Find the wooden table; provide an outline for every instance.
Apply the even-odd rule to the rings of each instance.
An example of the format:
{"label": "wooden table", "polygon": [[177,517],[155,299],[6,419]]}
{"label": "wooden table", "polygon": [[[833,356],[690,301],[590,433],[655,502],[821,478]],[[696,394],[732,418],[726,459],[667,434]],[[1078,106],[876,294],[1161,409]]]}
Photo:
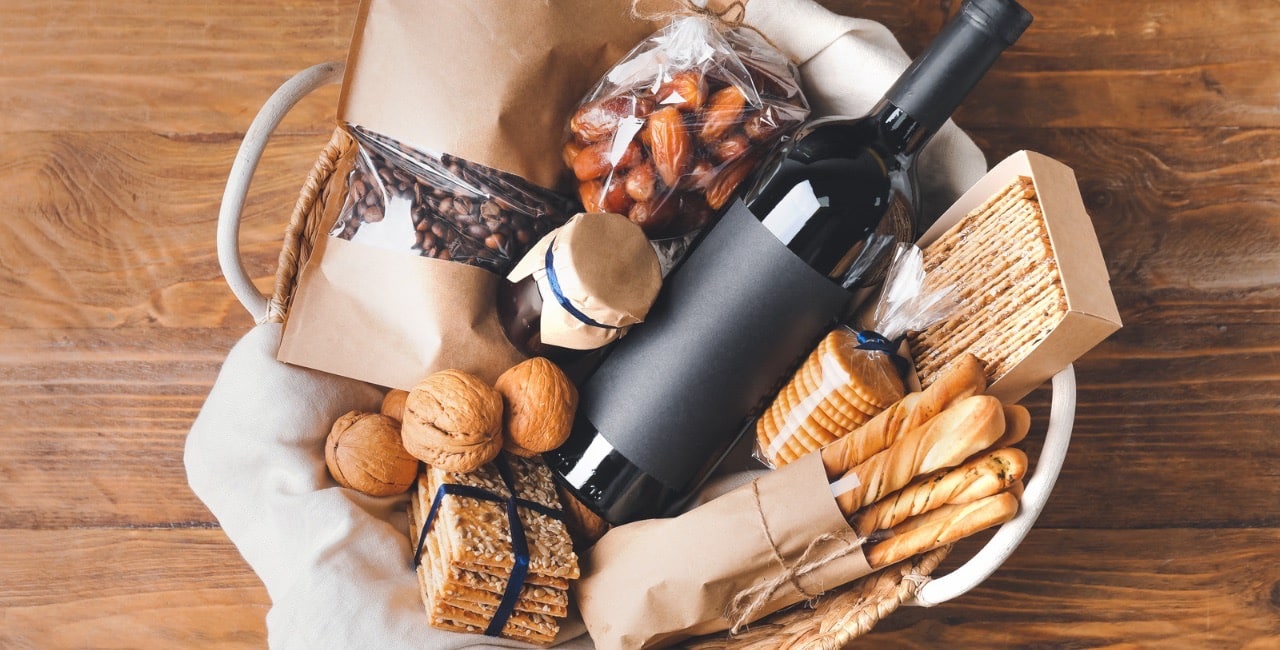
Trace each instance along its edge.
{"label": "wooden table", "polygon": [[[0,9],[0,434],[0,648],[263,646],[268,597],[209,512],[188,490],[182,460],[184,438],[229,348],[252,324],[219,277],[213,230],[223,183],[246,126],[269,93],[293,71],[345,55],[357,2],[2,1]],[[1280,643],[1280,435],[1280,4],[1272,0],[1027,1],[1037,23],[989,75],[957,116],[994,161],[1022,147],[1057,157],[1076,169],[1104,251],[1126,327],[1076,364],[1081,388],[1072,451],[1041,523],[1007,565],[975,592],[934,610],[903,610],[881,623],[869,643],[895,647],[1279,647]],[[302,179],[332,129],[336,91],[330,88],[307,100],[286,120],[257,173],[241,236],[244,257],[262,289],[269,288],[282,230]],[[959,2],[831,1],[836,9],[884,21],[916,53]],[[1028,399],[1041,430],[1047,413],[1047,390]]]}

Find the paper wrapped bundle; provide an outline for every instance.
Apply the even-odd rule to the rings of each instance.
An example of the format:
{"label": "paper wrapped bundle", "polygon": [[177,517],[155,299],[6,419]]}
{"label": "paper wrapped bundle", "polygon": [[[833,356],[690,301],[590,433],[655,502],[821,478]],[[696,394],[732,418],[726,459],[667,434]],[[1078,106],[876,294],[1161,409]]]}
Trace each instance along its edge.
{"label": "paper wrapped bundle", "polygon": [[[605,535],[585,556],[583,577],[574,587],[583,619],[599,650],[670,644],[689,637],[730,629],[746,611],[730,613],[739,594],[763,598],[747,617],[754,620],[872,572],[855,533],[848,525],[834,501],[819,455],[811,454],[676,518],[643,521],[616,528]],[[780,577],[787,577],[772,590],[759,587],[777,582]],[[737,606],[754,598],[738,598]]]}
{"label": "paper wrapped bundle", "polygon": [[441,629],[505,637],[543,645],[552,644],[559,630],[559,620],[568,614],[567,582],[579,576],[578,564],[549,471],[541,461],[504,455],[473,473],[456,473],[428,467],[421,474],[409,508],[410,535],[417,550],[415,557],[419,585],[431,625]]}

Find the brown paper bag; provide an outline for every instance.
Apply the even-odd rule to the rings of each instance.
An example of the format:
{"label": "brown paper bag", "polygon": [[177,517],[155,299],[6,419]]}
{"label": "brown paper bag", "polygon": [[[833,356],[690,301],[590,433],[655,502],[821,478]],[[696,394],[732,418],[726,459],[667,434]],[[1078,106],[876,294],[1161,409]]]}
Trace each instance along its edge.
{"label": "brown paper bag", "polygon": [[[339,119],[426,152],[444,153],[518,176],[545,187],[553,187],[564,170],[558,149],[571,111],[606,68],[654,29],[654,24],[630,18],[625,0],[479,3],[449,0],[364,0],[361,5],[340,101]],[[493,309],[498,276],[478,267],[423,258],[407,252],[381,250],[321,234],[298,280],[278,355],[279,360],[405,390],[436,369],[459,368],[491,380],[522,358],[502,334]],[[318,233],[328,233],[339,218],[336,209],[325,215]],[[334,173],[335,183],[343,183],[351,169],[349,159]]]}
{"label": "brown paper bag", "polygon": [[450,0],[364,0],[361,6],[340,101],[339,118],[424,150],[446,152],[479,164],[516,174],[545,187],[554,187],[564,171],[559,148],[571,111],[607,68],[655,29],[655,24],[630,18],[628,0],[581,0],[477,2]]}
{"label": "brown paper bag", "polygon": [[[819,455],[811,454],[676,518],[643,521],[615,528],[602,537],[583,559],[583,577],[573,586],[587,630],[599,649],[648,647],[673,643],[683,639],[730,628],[727,610],[736,595],[795,566],[809,550],[809,559],[835,555],[839,557],[782,585],[753,618],[758,618],[873,572],[860,548],[855,547],[856,536],[836,507]],[[810,549],[811,541],[826,536],[833,538]]]}

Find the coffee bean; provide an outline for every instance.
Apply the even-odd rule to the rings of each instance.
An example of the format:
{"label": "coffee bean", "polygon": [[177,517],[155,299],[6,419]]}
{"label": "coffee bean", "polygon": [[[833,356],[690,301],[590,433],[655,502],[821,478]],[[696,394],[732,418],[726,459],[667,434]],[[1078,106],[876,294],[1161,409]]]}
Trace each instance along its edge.
{"label": "coffee bean", "polygon": [[473,202],[471,198],[466,196],[458,196],[454,198],[453,204],[453,208],[456,214],[469,214],[473,208]]}
{"label": "coffee bean", "polygon": [[346,177],[348,195],[333,236],[351,239],[363,223],[375,223],[385,218],[388,200],[407,201],[415,239],[403,242],[407,249],[424,256],[476,265],[504,274],[536,240],[564,222],[574,205],[566,198],[531,184],[516,176],[474,164],[448,154],[435,158],[354,126],[350,129],[359,146],[353,171]]}

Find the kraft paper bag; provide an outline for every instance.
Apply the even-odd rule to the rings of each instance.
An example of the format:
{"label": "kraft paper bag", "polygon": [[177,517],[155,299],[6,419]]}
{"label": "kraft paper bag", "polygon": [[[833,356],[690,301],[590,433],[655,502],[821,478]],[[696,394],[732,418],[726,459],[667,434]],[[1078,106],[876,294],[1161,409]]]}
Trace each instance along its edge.
{"label": "kraft paper bag", "polygon": [[814,453],[674,518],[642,521],[615,528],[602,537],[582,559],[583,576],[573,587],[583,620],[598,649],[635,648],[674,643],[682,639],[728,629],[733,625],[727,613],[734,596],[813,558],[836,556],[817,568],[783,583],[752,618],[757,618],[802,601],[872,572],[856,537],[835,504],[819,455]]}
{"label": "kraft paper bag", "polygon": [[[558,0],[554,2],[457,2],[453,0],[366,0],[361,4],[340,100],[339,120],[434,156],[448,154],[552,189],[564,172],[559,145],[572,110],[608,67],[654,29],[654,23],[630,17],[629,3],[619,0]],[[280,361],[405,390],[433,371],[456,367],[491,381],[523,358],[507,340],[497,319],[494,303],[500,277],[483,268],[422,257],[406,250],[389,251],[328,236],[338,219],[356,154],[355,148],[339,162],[331,182],[329,202],[295,289],[278,356]]]}

